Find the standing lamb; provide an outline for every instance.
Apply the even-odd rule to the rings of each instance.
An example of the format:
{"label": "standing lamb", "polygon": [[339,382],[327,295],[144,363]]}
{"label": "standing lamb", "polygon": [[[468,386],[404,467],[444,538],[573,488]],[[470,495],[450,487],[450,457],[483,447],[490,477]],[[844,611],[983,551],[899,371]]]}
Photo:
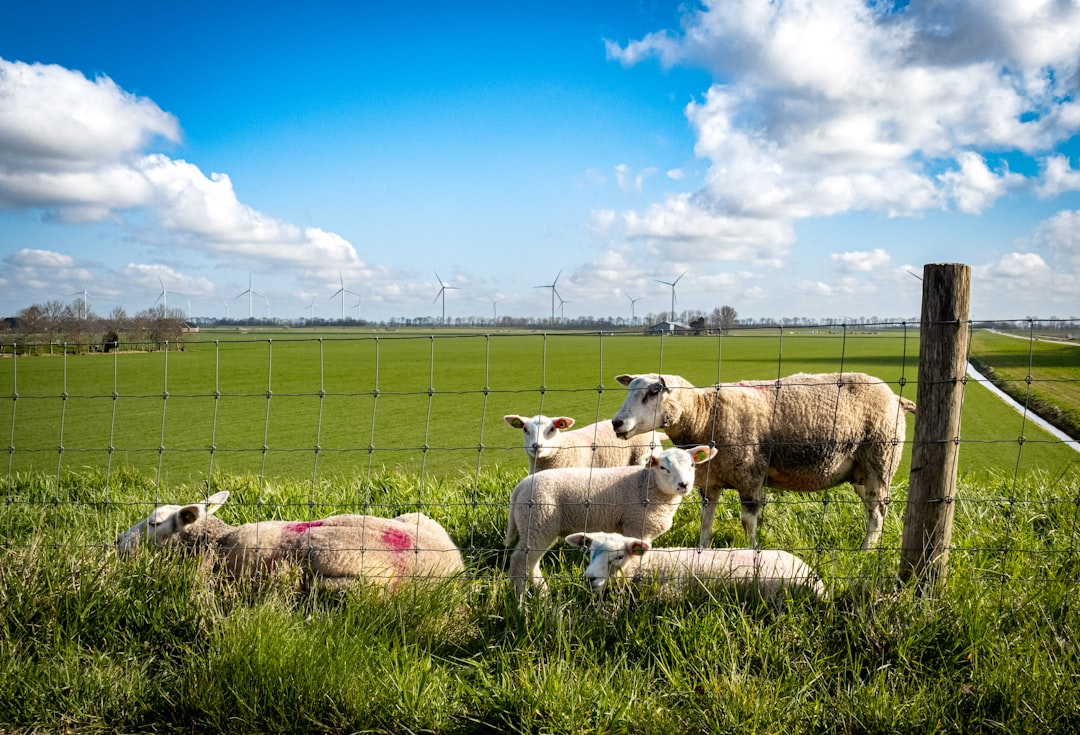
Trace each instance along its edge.
{"label": "standing lamb", "polygon": [[524,594],[527,583],[544,591],[547,585],[539,569],[541,558],[563,535],[579,531],[617,531],[651,540],[669,529],[679,504],[693,486],[695,465],[709,460],[715,453],[714,449],[701,446],[687,450],[672,448],[653,454],[644,467],[592,468],[558,468],[531,474],[516,485],[511,496],[505,544],[508,549],[516,538],[518,542],[509,559],[509,574],[520,596]]}
{"label": "standing lamb", "polygon": [[617,375],[616,380],[629,388],[629,394],[611,422],[619,436],[633,436],[662,427],[675,445],[710,444],[719,448],[716,457],[696,475],[703,498],[700,545],[709,547],[717,500],[722,488],[735,488],[740,494],[742,527],[749,543],[755,547],[757,524],[764,502],[764,485],[796,492],[819,491],[850,480],[866,508],[866,533],[862,548],[867,549],[878,541],[887,509],[889,487],[900,461],[906,430],[905,412],[914,413],[915,403],[894,393],[883,380],[861,373],[799,374],[772,381],[747,381],[697,388],[678,375]]}
{"label": "standing lamb", "polygon": [[159,506],[145,519],[118,535],[117,546],[121,555],[131,556],[144,539],[157,547],[178,547],[216,552],[221,567],[234,576],[247,576],[271,571],[282,563],[300,568],[305,582],[327,589],[346,587],[357,579],[394,588],[402,581],[451,577],[465,571],[461,553],[443,527],[422,513],[410,513],[391,519],[364,515],[344,514],[313,521],[266,521],[231,527],[214,515],[228,497],[228,491],[221,491],[199,504]]}
{"label": "standing lamb", "polygon": [[529,458],[529,473],[561,467],[611,467],[639,465],[649,457],[653,449],[662,448],[661,442],[664,436],[656,432],[645,432],[629,439],[617,437],[610,421],[603,421],[568,432],[575,422],[573,418],[564,416],[551,418],[543,415],[528,417],[507,414],[504,419],[509,426],[523,431],[525,452]]}
{"label": "standing lamb", "polygon": [[675,548],[656,548],[644,539],[603,532],[597,533],[576,533],[566,537],[567,544],[589,549],[590,559],[584,578],[595,593],[601,591],[612,578],[624,574],[636,583],[656,585],[661,594],[685,595],[699,588],[710,591],[733,587],[748,596],[753,596],[774,604],[782,602],[790,596],[807,595],[818,600],[826,598],[825,588],[814,570],[800,558],[784,550]]}

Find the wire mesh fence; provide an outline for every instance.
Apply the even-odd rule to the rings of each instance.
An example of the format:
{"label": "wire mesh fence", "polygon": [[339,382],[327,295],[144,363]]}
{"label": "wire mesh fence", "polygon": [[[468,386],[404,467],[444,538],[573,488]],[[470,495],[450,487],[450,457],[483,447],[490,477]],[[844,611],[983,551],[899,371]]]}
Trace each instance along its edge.
{"label": "wire mesh fence", "polygon": [[[776,380],[800,373],[866,373],[914,401],[918,384],[919,325],[890,322],[731,329],[721,334],[529,333],[202,333],[179,344],[123,345],[107,353],[73,350],[67,345],[5,345],[0,365],[0,426],[9,426],[1,534],[6,548],[38,543],[111,549],[118,534],[163,505],[195,504],[224,489],[230,496],[218,514],[232,524],[266,521],[311,522],[341,514],[386,517],[421,512],[439,522],[461,550],[467,576],[504,576],[502,553],[511,489],[528,474],[521,432],[506,425],[504,415],[573,417],[577,427],[610,420],[629,394],[614,376],[643,373],[678,374],[696,386]],[[980,367],[965,385],[953,547],[953,574],[995,577],[1058,575],[1062,566],[1076,564],[1080,518],[1076,441],[1060,429],[1042,427],[1039,411],[1067,429],[1080,404],[1080,350],[1063,323],[1049,322],[1055,342],[1030,322],[1006,335],[975,322],[973,357]],[[895,577],[903,512],[888,512],[881,543],[862,553],[863,503],[849,484],[813,492],[785,492],[766,486],[759,544],[792,552],[808,560],[825,580],[851,585]],[[712,546],[745,547],[738,493],[726,490],[718,500]],[[701,504],[692,493],[655,546],[697,546]],[[910,415],[907,434],[888,506],[905,503],[912,440]],[[581,577],[581,554],[553,553],[544,565],[550,576]],[[992,380],[1020,400],[1009,403],[987,390]],[[836,444],[837,436],[827,431],[819,442]]]}

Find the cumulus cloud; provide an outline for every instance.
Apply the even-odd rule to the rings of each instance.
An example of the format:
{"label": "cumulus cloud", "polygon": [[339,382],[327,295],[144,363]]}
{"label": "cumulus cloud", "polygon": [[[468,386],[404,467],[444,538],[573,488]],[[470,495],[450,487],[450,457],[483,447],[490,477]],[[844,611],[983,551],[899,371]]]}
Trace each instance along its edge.
{"label": "cumulus cloud", "polygon": [[[1054,146],[1080,131],[1080,5],[1046,0],[1026,3],[996,2],[913,3],[898,10],[860,0],[786,0],[766,4],[753,0],[712,0],[684,15],[680,29],[659,31],[625,43],[607,42],[607,57],[628,66],[654,58],[665,66],[688,65],[709,69],[717,81],[685,110],[697,134],[696,153],[711,163],[695,208],[687,207],[688,198],[671,197],[635,219],[634,225],[663,222],[666,230],[697,237],[705,210],[724,232],[719,249],[733,239],[758,241],[767,221],[776,233],[790,228],[793,219],[867,210],[903,217],[938,208],[980,213],[1013,188],[1028,186],[1047,195],[1080,187],[1080,174],[1063,158],[1050,156]],[[987,163],[987,153],[1013,152],[1043,164],[1042,183]],[[684,216],[692,221],[679,226],[674,221]]]}
{"label": "cumulus cloud", "polygon": [[1059,212],[1036,227],[1033,237],[1036,246],[1047,249],[1055,261],[1064,268],[1080,271],[1080,210],[1068,210]]}
{"label": "cumulus cloud", "polygon": [[891,260],[890,255],[883,249],[879,248],[869,252],[861,251],[856,251],[841,253],[835,253],[830,256],[831,260],[839,266],[844,271],[865,273],[888,264]]}
{"label": "cumulus cloud", "polygon": [[1030,237],[1020,244],[1031,249],[1006,253],[989,262],[972,267],[972,302],[986,310],[1000,309],[1003,302],[1019,306],[1052,304],[1061,306],[1062,316],[1077,316],[1077,295],[1080,291],[1080,210],[1064,210],[1038,224]]}
{"label": "cumulus cloud", "polygon": [[151,101],[126,92],[107,76],[89,80],[79,72],[52,65],[0,61],[0,207],[10,209],[41,209],[48,217],[67,222],[99,221],[111,218],[135,228],[133,212],[148,212],[156,233],[141,232],[142,236],[205,252],[212,257],[254,256],[286,263],[334,269],[361,265],[354,247],[339,235],[313,227],[301,228],[257,211],[239,201],[227,174],[205,175],[197,166],[149,149],[156,140],[176,144],[181,140],[178,120]]}

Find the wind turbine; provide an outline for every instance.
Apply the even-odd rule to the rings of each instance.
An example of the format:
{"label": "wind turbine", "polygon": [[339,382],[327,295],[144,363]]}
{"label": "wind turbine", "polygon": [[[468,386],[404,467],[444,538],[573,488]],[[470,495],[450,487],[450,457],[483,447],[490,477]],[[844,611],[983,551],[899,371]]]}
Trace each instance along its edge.
{"label": "wind turbine", "polygon": [[564,319],[564,305],[571,302],[567,300],[562,299],[560,295],[559,300],[559,313],[560,319]]}
{"label": "wind turbine", "polygon": [[228,300],[223,298],[223,300],[226,310],[226,320],[231,320],[231,316],[229,302]]}
{"label": "wind turbine", "polygon": [[88,306],[88,299],[89,293],[85,285],[81,291],[69,295],[74,296],[82,296],[82,310],[79,318],[85,319],[89,315]]}
{"label": "wind turbine", "polygon": [[675,286],[681,278],[685,275],[687,271],[684,271],[681,275],[672,282],[662,281],[658,279],[653,279],[660,283],[671,286],[672,294],[672,301],[670,318],[671,322],[675,320],[676,297],[675,290]]}
{"label": "wind turbine", "polygon": [[262,294],[252,289],[251,284],[251,275],[249,271],[249,286],[247,290],[239,294],[233,298],[238,299],[243,296],[248,296],[249,315],[249,319],[253,319],[253,309],[252,296],[257,295],[262,296]]}
{"label": "wind turbine", "polygon": [[[162,312],[164,316],[168,317],[167,300],[167,295],[168,291],[163,282],[160,276],[158,276],[159,283],[161,286],[161,292],[155,302],[156,304],[159,300],[162,304]],[[173,291],[174,295],[185,295],[180,292]]]}
{"label": "wind turbine", "polygon": [[344,286],[343,277],[340,270],[339,275],[340,288],[328,299],[331,300],[339,295],[341,298],[341,320],[344,321],[345,317],[345,298],[346,294],[350,294],[359,296],[359,294],[348,289]]}
{"label": "wind turbine", "polygon": [[497,322],[497,304],[500,299],[492,299],[492,320],[493,324]]}
{"label": "wind turbine", "polygon": [[561,274],[561,269],[553,281],[552,284],[535,286],[535,288],[550,288],[552,293],[551,298],[551,322],[554,323],[555,317],[555,300],[558,295],[556,288],[556,284]]}
{"label": "wind turbine", "polygon": [[440,285],[440,288],[433,302],[437,301],[442,297],[442,323],[444,326],[446,322],[445,309],[445,296],[447,290],[456,290],[460,287],[453,286],[443,281],[435,271],[436,278]]}
{"label": "wind turbine", "polygon": [[314,322],[314,299],[313,297],[309,305],[310,312],[309,322]]}
{"label": "wind turbine", "polygon": [[625,294],[629,300],[631,304],[631,325],[635,324],[635,306],[636,302],[640,300],[640,298],[633,298],[626,294]]}

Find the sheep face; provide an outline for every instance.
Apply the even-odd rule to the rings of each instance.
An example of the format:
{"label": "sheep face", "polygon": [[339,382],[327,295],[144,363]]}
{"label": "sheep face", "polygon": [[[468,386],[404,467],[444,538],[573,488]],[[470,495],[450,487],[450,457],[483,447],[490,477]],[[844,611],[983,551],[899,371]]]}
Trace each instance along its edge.
{"label": "sheep face", "polygon": [[716,454],[716,449],[701,445],[687,450],[675,447],[652,453],[645,465],[653,470],[656,486],[668,495],[686,495],[692,488],[695,477],[695,466],[708,461]]}
{"label": "sheep face", "polygon": [[681,408],[678,402],[670,400],[671,383],[674,377],[659,374],[627,375],[616,376],[617,381],[628,388],[628,395],[611,421],[617,436],[624,439],[666,427],[678,421],[681,414]]}
{"label": "sheep face", "polygon": [[117,549],[121,556],[132,556],[144,541],[159,547],[167,546],[174,537],[184,528],[205,515],[213,514],[225,502],[229,493],[223,490],[202,502],[185,506],[175,505],[164,505],[156,507],[146,518],[116,536]]}
{"label": "sheep face", "polygon": [[513,428],[522,430],[524,437],[524,448],[528,456],[533,459],[544,459],[559,449],[558,432],[571,428],[574,424],[574,419],[569,417],[557,417],[551,418],[541,415],[526,418],[518,415],[505,415],[504,420]]}
{"label": "sheep face", "polygon": [[586,549],[589,553],[589,563],[584,574],[585,581],[593,592],[599,592],[611,578],[620,574],[626,565],[632,558],[642,556],[651,548],[651,544],[646,540],[628,537],[615,533],[594,532],[570,534],[565,540],[568,544]]}

